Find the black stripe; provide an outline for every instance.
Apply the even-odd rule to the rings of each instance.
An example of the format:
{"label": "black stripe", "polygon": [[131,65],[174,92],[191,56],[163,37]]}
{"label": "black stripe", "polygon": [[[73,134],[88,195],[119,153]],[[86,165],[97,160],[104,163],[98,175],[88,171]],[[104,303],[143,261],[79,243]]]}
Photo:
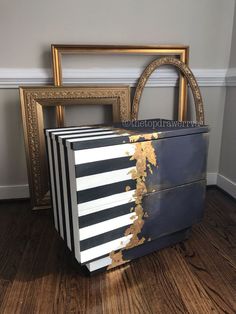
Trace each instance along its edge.
{"label": "black stripe", "polygon": [[51,149],[52,163],[53,172],[54,184],[55,200],[55,208],[57,213],[58,227],[58,231],[61,236],[62,234],[62,230],[61,232],[60,224],[58,208],[58,203],[57,194],[56,183],[55,166],[54,155],[53,142],[51,136],[50,138],[50,145]]}
{"label": "black stripe", "polygon": [[71,145],[71,149],[74,150],[80,150],[94,148],[109,146],[115,145],[122,144],[130,143],[129,136],[118,136],[120,137],[107,138],[95,140],[80,142],[74,142],[70,143]]}
{"label": "black stripe", "polygon": [[[46,148],[47,160],[48,174],[49,178],[49,182],[50,198],[52,210],[53,209],[55,205],[56,206],[53,201],[52,192],[52,181],[50,169],[49,155],[49,151],[50,147],[48,147],[48,142],[46,132],[45,133],[45,138]],[[54,212],[53,210],[53,215],[54,225],[56,225],[55,221]]]}
{"label": "black stripe", "polygon": [[79,217],[79,224],[80,228],[83,228],[97,223],[125,215],[130,213],[130,209],[135,206],[135,202],[131,202],[118,206],[117,206],[104,210],[98,212],[83,216]]}
{"label": "black stripe", "polygon": [[126,186],[129,186],[131,190],[135,189],[136,185],[136,184],[135,180],[130,179],[132,180],[128,180],[115,183],[97,187],[84,190],[81,191],[77,191],[77,202],[78,204],[98,199],[104,197],[124,192],[126,191]]}
{"label": "black stripe", "polygon": [[76,178],[96,174],[102,173],[110,171],[124,169],[130,167],[135,166],[136,162],[135,160],[130,160],[129,156],[125,157],[111,159],[93,162],[81,164],[82,165],[76,165],[75,168],[76,174]]}
{"label": "black stripe", "polygon": [[58,175],[59,179],[60,193],[61,204],[62,218],[64,233],[64,239],[68,246],[67,236],[66,227],[65,211],[64,200],[63,186],[62,177],[61,161],[61,157],[59,144],[60,143],[56,142],[57,153],[58,161]]}
{"label": "black stripe", "polygon": [[[111,241],[117,239],[124,237],[124,234],[127,229],[130,226],[129,225],[104,233],[103,234],[92,237],[85,240],[80,241],[80,248],[81,252],[83,251],[97,246]],[[132,220],[131,223],[132,225]]]}
{"label": "black stripe", "polygon": [[69,173],[68,158],[68,153],[66,148],[64,145],[64,152],[65,164],[66,180],[68,203],[68,209],[70,225],[70,230],[71,244],[71,248],[72,252],[75,252],[74,234],[73,227],[72,209],[72,207],[70,185]]}

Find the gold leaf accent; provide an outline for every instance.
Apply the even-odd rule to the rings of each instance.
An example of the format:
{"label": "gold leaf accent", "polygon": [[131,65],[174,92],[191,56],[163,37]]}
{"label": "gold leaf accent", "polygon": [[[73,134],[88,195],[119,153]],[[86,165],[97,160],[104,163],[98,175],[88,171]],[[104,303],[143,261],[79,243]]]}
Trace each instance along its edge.
{"label": "gold leaf accent", "polygon": [[146,140],[147,140],[157,139],[158,138],[158,134],[156,131],[155,133],[151,133],[143,134],[131,135],[129,138],[131,143],[132,142],[136,142],[142,138]]}
{"label": "gold leaf accent", "polygon": [[110,257],[112,260],[112,264],[107,267],[108,271],[111,268],[121,265],[129,261],[127,260],[123,260],[123,258],[122,251],[114,252],[114,251],[110,253]]}
{"label": "gold leaf accent", "polygon": [[153,174],[153,171],[150,164],[147,165],[150,173]]}
{"label": "gold leaf accent", "polygon": [[[132,220],[135,219],[133,223],[126,230],[124,235],[127,236],[132,235],[130,240],[125,247],[121,249],[117,252],[111,252],[110,255],[112,262],[107,269],[110,269],[129,261],[123,260],[123,251],[135,247],[144,243],[146,238],[142,237],[140,240],[139,236],[143,227],[144,223],[144,218],[148,217],[142,206],[142,201],[143,197],[147,192],[145,181],[147,174],[147,166],[150,171],[151,166],[156,166],[157,164],[155,151],[152,145],[152,141],[148,140],[150,141],[144,142],[139,142],[135,144],[135,151],[133,155],[129,160],[136,160],[136,168],[130,171],[132,179],[136,180],[136,189],[134,195],[135,201],[135,205],[134,212],[136,215],[131,217]],[[134,137],[130,136],[130,141],[134,142]],[[130,212],[133,212],[133,208],[131,208]],[[135,137],[136,141],[139,137]]]}

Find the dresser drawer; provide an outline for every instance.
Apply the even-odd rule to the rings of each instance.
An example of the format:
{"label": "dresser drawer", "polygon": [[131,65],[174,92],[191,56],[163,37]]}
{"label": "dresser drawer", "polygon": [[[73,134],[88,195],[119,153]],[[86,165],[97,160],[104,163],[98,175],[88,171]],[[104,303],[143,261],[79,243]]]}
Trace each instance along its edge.
{"label": "dresser drawer", "polygon": [[[185,230],[189,229],[195,223],[199,222],[203,214],[205,191],[206,167],[208,140],[207,126],[198,126],[167,129],[147,130],[120,129],[120,126],[86,126],[60,129],[46,130],[51,185],[55,227],[79,263],[86,264],[87,268],[91,271],[106,267],[112,267],[143,254],[156,246],[158,248],[185,237]],[[153,245],[148,243],[153,241]],[[119,256],[119,261],[115,262]]]}

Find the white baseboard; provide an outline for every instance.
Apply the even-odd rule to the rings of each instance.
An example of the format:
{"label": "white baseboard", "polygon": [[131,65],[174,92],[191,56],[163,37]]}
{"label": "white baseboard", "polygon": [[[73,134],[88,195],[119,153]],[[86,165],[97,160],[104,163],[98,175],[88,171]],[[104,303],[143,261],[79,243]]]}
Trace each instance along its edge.
{"label": "white baseboard", "polygon": [[233,197],[236,198],[236,182],[235,182],[224,176],[220,174],[218,174],[217,179],[217,185],[222,189]]}
{"label": "white baseboard", "polygon": [[4,200],[5,199],[11,199],[28,198],[29,196],[29,189],[28,184],[24,185],[18,185],[4,186],[0,186],[0,199]]}
{"label": "white baseboard", "polygon": [[216,185],[217,183],[217,175],[219,174],[215,173],[212,173],[208,172],[207,175],[207,185]]}

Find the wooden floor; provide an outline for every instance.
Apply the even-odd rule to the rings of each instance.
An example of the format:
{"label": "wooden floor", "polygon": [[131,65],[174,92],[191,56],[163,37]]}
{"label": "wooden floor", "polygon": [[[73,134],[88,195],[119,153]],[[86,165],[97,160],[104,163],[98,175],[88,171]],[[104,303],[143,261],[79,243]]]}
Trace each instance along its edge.
{"label": "wooden floor", "polygon": [[139,259],[115,270],[90,277],[86,277],[72,258],[54,230],[51,216],[48,211],[31,212],[27,201],[23,201],[0,204],[0,313],[14,314],[19,313],[90,313],[112,313],[169,313],[236,313],[236,202],[217,189],[209,189],[207,193],[206,213],[202,223],[194,227],[192,235],[188,241]]}

